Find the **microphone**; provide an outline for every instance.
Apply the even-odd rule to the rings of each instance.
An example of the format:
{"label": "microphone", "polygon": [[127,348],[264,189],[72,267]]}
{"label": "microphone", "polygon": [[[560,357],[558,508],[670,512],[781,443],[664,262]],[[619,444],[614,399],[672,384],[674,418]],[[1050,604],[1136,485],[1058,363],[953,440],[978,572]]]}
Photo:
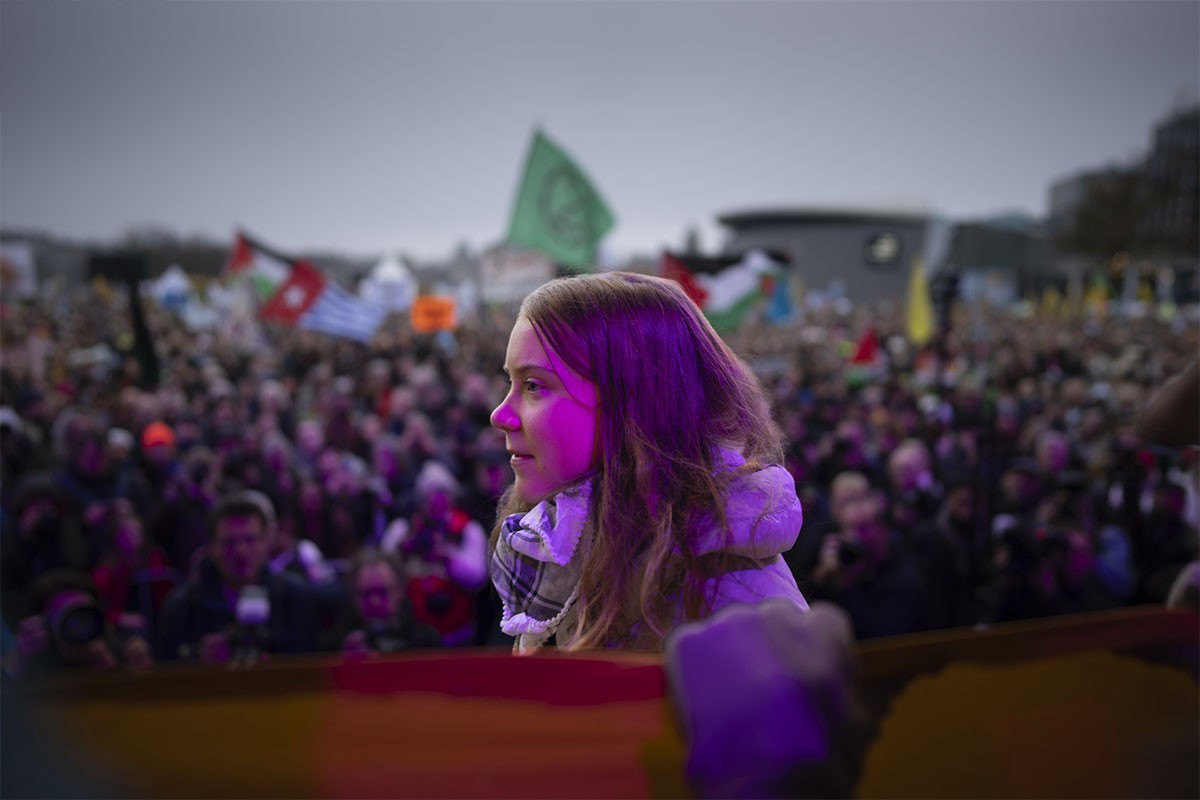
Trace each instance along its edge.
{"label": "microphone", "polygon": [[266,589],[256,585],[242,587],[237,600],[235,610],[235,621],[231,626],[229,638],[233,662],[255,663],[261,654],[269,651],[270,643],[269,623],[270,617],[270,599]]}

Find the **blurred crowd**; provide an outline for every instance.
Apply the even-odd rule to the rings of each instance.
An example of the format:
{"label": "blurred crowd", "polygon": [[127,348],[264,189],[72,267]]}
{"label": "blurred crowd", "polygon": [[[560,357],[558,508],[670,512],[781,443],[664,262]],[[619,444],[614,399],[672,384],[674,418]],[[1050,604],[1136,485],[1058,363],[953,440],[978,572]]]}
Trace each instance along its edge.
{"label": "blurred crowd", "polygon": [[[295,329],[258,330],[253,324],[190,331],[170,311],[120,289],[87,286],[43,292],[39,300],[5,305],[0,342],[0,607],[6,675],[17,676],[75,666],[145,668],[174,661],[226,662],[310,652],[340,652],[351,658],[412,648],[509,645],[498,629],[500,608],[487,576],[487,539],[499,496],[512,478],[503,437],[487,419],[508,388],[501,367],[513,310],[493,310],[451,332],[421,336],[393,317],[369,346]],[[1071,318],[961,306],[945,320],[946,333],[920,349],[907,344],[898,308],[837,306],[808,310],[794,323],[747,325],[728,340],[763,378],[788,443],[786,458],[804,505],[805,524],[787,560],[807,598],[834,601],[848,612],[858,639],[1162,602],[1179,574],[1197,556],[1200,468],[1196,447],[1163,447],[1144,440],[1134,423],[1153,391],[1195,359],[1200,339],[1194,319],[1096,314]]]}

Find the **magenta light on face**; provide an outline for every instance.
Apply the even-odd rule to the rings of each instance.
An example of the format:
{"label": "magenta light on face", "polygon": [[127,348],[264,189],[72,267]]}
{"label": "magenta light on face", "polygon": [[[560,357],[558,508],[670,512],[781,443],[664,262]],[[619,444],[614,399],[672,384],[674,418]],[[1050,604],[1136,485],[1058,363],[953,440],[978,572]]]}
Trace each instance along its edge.
{"label": "magenta light on face", "polygon": [[538,502],[590,472],[595,462],[598,397],[596,386],[569,368],[556,353],[543,347],[531,323],[524,317],[519,317],[510,336],[505,368],[511,379],[509,393],[491,415],[492,424],[506,434],[506,444],[515,476],[515,487],[519,497],[526,502]]}

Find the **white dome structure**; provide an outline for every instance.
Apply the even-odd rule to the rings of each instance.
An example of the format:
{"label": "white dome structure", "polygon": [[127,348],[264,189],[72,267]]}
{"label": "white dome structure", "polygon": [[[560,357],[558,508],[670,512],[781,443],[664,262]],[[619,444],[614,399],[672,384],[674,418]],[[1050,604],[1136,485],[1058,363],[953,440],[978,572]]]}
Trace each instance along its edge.
{"label": "white dome structure", "polygon": [[418,291],[418,282],[409,269],[405,266],[394,255],[387,255],[382,258],[365,278],[360,283],[358,289],[359,297],[385,307],[391,311],[408,311]]}

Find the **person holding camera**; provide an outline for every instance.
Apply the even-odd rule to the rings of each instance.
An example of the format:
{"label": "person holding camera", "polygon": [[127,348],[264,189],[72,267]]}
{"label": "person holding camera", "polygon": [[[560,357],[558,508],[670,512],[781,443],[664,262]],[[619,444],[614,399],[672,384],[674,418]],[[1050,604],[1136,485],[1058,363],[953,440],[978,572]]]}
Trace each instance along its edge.
{"label": "person holding camera", "polygon": [[14,499],[6,511],[4,535],[0,535],[0,611],[6,624],[14,629],[21,620],[37,611],[32,604],[32,588],[41,574],[53,569],[86,570],[89,563],[89,548],[79,520],[72,514],[68,498],[49,472],[34,472],[23,477],[14,492]]}
{"label": "person holding camera", "polygon": [[886,523],[886,499],[884,493],[872,485],[861,472],[844,472],[835,477],[831,490],[831,509],[838,528],[824,538],[820,546],[817,563],[811,575],[813,585],[811,597],[835,602],[850,615],[857,639],[904,634],[926,628],[925,593],[917,563],[901,547]]}
{"label": "person holding camera", "polygon": [[112,426],[106,416],[90,408],[77,407],[63,412],[55,423],[55,437],[61,465],[54,475],[55,481],[67,500],[70,513],[79,523],[89,543],[88,564],[93,566],[99,555],[102,539],[102,525],[109,503],[118,499],[128,499],[140,506],[147,502],[147,492],[143,479],[131,463],[113,464],[106,440]]}
{"label": "person holding camera", "polygon": [[9,653],[4,665],[6,676],[18,678],[72,669],[107,670],[122,667],[134,670],[146,670],[155,664],[149,643],[138,633],[109,623],[94,585],[84,572],[57,569],[43,573],[34,584],[32,593],[35,613],[21,621],[17,628],[15,648]]}
{"label": "person holding camera", "polygon": [[221,473],[221,464],[217,455],[206,447],[193,447],[183,458],[180,469],[175,471],[158,501],[145,515],[146,527],[150,540],[165,551],[171,565],[182,573],[190,573],[198,550],[202,551],[208,536],[205,520],[217,497],[217,488]]}
{"label": "person holding camera", "polygon": [[911,438],[900,443],[888,458],[887,465],[889,504],[888,519],[897,532],[907,539],[918,527],[934,519],[938,512],[943,490],[934,476],[933,462],[928,447],[921,439]]}
{"label": "person holding camera", "polygon": [[208,521],[210,540],[196,577],[177,587],[167,599],[161,613],[160,656],[163,660],[198,660],[208,664],[256,660],[269,654],[313,652],[316,648],[317,615],[315,599],[311,589],[299,579],[287,573],[272,574],[267,567],[269,543],[276,517],[269,499],[258,491],[242,490],[225,495],[215,504]]}
{"label": "person holding camera", "polygon": [[910,549],[920,568],[926,590],[928,626],[933,629],[974,626],[984,620],[988,610],[987,594],[982,588],[988,580],[988,553],[982,550],[988,544],[977,541],[976,498],[972,484],[963,480],[953,480],[945,487],[943,499],[935,517],[917,526],[912,535]]}
{"label": "person holding camera", "polygon": [[110,504],[102,523],[102,547],[98,562],[91,572],[91,576],[106,609],[109,620],[120,627],[140,632],[151,637],[158,615],[166,598],[179,581],[180,573],[169,565],[164,551],[146,539],[141,515],[129,500],[118,499]]}
{"label": "person holding camera", "polygon": [[396,557],[373,548],[364,548],[354,559],[347,575],[347,582],[351,600],[341,621],[325,638],[325,650],[339,650],[350,659],[422,648],[437,648],[441,646],[441,635],[436,629],[416,619],[406,595],[407,581],[403,567]]}

